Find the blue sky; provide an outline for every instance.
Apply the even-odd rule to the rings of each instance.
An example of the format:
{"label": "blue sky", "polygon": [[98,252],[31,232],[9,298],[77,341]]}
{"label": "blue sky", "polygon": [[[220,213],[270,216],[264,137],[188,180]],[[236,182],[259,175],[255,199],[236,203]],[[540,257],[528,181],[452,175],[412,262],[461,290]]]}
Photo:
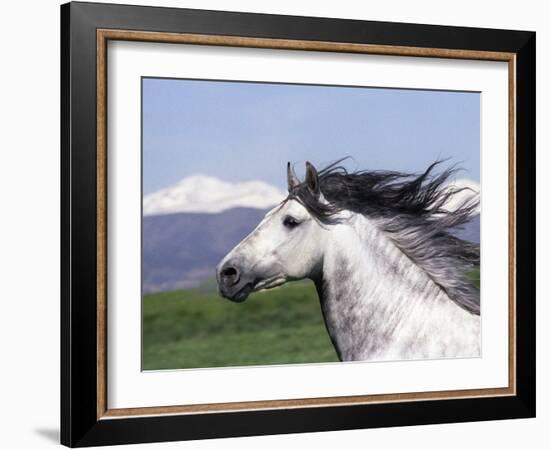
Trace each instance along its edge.
{"label": "blue sky", "polygon": [[304,161],[309,160],[319,168],[337,159],[347,156],[354,158],[346,163],[348,169],[382,169],[420,172],[436,159],[450,158],[449,163],[458,163],[466,170],[457,177],[479,181],[480,139],[480,93],[353,87],[344,87],[144,78],[143,83],[143,193],[147,194],[175,183],[185,177],[198,173],[215,176],[226,181],[263,180],[282,189],[286,188],[286,161],[294,161],[299,177],[304,171]]}

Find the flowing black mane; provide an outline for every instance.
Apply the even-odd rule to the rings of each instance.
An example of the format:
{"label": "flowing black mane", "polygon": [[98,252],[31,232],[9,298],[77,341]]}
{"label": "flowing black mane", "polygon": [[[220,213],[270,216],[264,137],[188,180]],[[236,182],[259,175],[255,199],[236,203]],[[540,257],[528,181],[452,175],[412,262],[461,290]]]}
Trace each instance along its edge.
{"label": "flowing black mane", "polygon": [[298,200],[322,224],[334,224],[342,221],[340,211],[351,211],[375,219],[377,225],[413,262],[424,270],[436,284],[440,286],[455,303],[476,315],[480,312],[479,290],[467,279],[467,271],[480,264],[479,245],[454,237],[450,231],[468,222],[477,209],[479,202],[477,195],[473,195],[451,210],[445,208],[450,199],[467,188],[460,189],[449,187],[449,180],[459,170],[453,167],[446,169],[434,176],[434,170],[442,161],[433,162],[421,175],[389,171],[358,171],[350,173],[342,166],[340,160],[318,172],[318,181],[322,196],[315,195],[305,182],[297,184],[289,193],[289,197]]}

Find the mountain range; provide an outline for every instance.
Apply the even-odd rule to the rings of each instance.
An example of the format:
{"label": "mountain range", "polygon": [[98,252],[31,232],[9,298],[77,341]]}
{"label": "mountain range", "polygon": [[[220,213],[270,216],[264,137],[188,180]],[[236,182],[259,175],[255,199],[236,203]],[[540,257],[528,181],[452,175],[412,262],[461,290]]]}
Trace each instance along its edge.
{"label": "mountain range", "polygon": [[[142,272],[143,292],[147,293],[196,287],[205,280],[213,277],[216,264],[261,221],[267,210],[285,198],[284,193],[269,184],[259,181],[240,183],[228,183],[212,177],[196,176],[183,180],[175,185],[144,197],[143,204],[144,216],[142,226]],[[460,230],[456,230],[455,234],[462,239],[479,242],[480,217],[477,215]],[[468,186],[475,190],[476,184],[467,180],[457,187]]]}

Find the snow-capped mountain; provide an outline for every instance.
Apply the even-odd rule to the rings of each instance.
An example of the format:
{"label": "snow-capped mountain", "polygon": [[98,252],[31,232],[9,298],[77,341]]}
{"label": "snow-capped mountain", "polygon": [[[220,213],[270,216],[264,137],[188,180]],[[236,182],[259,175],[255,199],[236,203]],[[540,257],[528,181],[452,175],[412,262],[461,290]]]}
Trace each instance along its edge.
{"label": "snow-capped mountain", "polygon": [[261,209],[267,209],[281,202],[287,196],[280,189],[261,181],[252,181],[235,183],[227,182],[211,176],[195,175],[184,179],[174,185],[146,195],[143,200],[143,215],[158,215],[184,212],[189,213],[217,213],[239,207]]}
{"label": "snow-capped mountain", "polygon": [[[274,187],[262,182],[228,183],[212,177],[196,176],[182,180],[178,184],[146,196],[144,200],[143,237],[143,292],[155,292],[196,287],[205,280],[214,278],[216,264],[261,221],[268,209],[285,198],[285,194]],[[460,238],[479,243],[480,229],[480,215],[475,215],[470,222],[454,232]],[[479,185],[471,180],[459,180],[452,184],[456,188],[467,187],[479,192]],[[450,210],[474,193],[464,191],[447,205]]]}

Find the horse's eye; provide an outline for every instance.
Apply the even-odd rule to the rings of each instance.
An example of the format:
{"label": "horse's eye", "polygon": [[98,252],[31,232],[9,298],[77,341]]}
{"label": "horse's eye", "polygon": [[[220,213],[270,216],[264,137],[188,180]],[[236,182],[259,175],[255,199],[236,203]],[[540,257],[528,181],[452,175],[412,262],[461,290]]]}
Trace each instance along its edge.
{"label": "horse's eye", "polygon": [[299,222],[294,218],[290,216],[286,216],[283,222],[283,225],[286,227],[291,229],[294,228],[299,225]]}

